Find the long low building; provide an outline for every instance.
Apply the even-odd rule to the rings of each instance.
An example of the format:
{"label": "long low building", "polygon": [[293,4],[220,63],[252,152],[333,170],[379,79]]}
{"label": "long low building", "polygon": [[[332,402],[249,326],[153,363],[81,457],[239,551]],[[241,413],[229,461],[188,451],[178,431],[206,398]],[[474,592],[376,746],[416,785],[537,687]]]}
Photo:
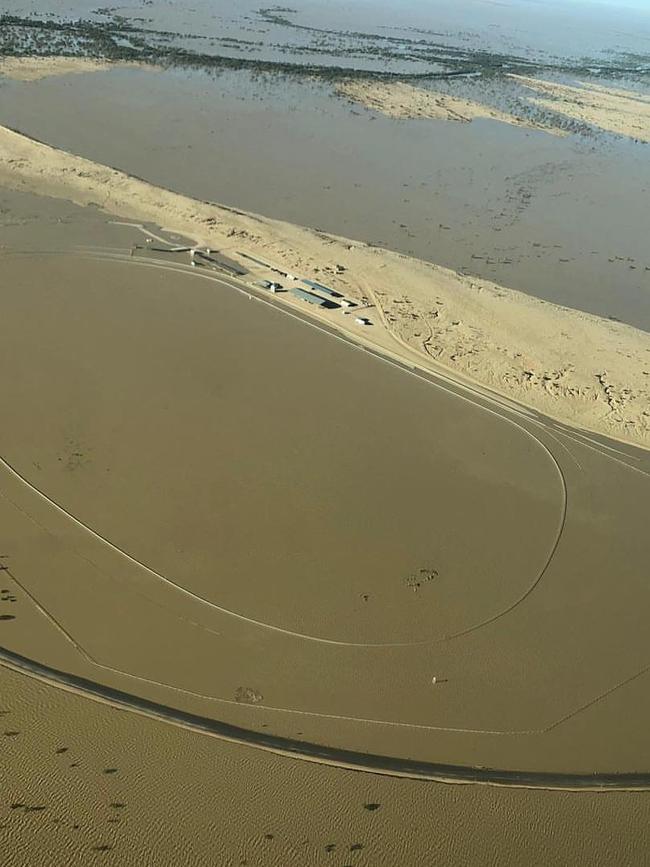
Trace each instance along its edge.
{"label": "long low building", "polygon": [[316,290],[333,298],[339,298],[343,296],[338,292],[324,285],[317,282],[306,279],[303,279],[302,282],[306,285]]}
{"label": "long low building", "polygon": [[291,294],[298,299],[317,306],[330,309],[337,308],[341,306],[331,301],[313,293],[293,286],[290,290]]}

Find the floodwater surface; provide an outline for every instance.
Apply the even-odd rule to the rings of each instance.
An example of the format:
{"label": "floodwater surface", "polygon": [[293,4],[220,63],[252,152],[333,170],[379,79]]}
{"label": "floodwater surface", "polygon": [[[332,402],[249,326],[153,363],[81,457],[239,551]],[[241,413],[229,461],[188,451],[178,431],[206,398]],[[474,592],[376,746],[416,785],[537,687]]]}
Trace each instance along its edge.
{"label": "floodwater surface", "polygon": [[[204,277],[195,269],[108,251],[99,254],[2,255],[5,336],[0,346],[2,367],[13,372],[0,383],[0,398],[7,411],[1,438],[3,561],[18,617],[3,626],[10,650],[147,698],[262,731],[358,751],[500,768],[578,772],[637,770],[647,764],[644,619],[649,590],[642,578],[649,488],[642,453],[588,441],[525,414],[504,410],[441,382],[418,377],[221,278]],[[74,228],[63,222],[49,231],[51,249]]]}

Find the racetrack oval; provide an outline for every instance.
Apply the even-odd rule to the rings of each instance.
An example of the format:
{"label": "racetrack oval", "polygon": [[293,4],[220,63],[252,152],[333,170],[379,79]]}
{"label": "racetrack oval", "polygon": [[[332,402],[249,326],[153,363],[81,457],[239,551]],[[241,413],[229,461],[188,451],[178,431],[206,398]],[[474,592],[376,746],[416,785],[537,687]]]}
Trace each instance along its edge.
{"label": "racetrack oval", "polygon": [[274,628],[334,641],[382,644],[433,640],[468,629],[505,611],[538,580],[555,548],[562,523],[564,494],[561,476],[550,452],[522,427],[248,297],[222,282],[157,268],[71,256],[6,257],[1,368],[13,372],[0,380],[4,417],[0,453],[27,481],[125,553],[213,604]]}

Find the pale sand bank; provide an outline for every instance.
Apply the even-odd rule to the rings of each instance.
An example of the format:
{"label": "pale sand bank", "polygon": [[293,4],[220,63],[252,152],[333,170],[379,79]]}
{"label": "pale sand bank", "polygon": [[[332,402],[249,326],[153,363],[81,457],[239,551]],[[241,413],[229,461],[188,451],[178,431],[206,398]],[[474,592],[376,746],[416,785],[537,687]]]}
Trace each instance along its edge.
{"label": "pale sand bank", "polygon": [[141,64],[134,63],[102,61],[88,58],[70,58],[54,56],[50,57],[10,57],[0,58],[0,75],[5,77],[24,82],[40,80],[44,78],[63,75],[87,73],[104,71],[116,67],[137,67]]}
{"label": "pale sand bank", "polygon": [[[540,95],[526,97],[528,103],[538,107],[616,134],[643,141],[650,141],[650,95],[593,84],[574,86],[512,74],[508,77]],[[424,118],[463,122],[470,122],[475,119],[486,118],[513,125],[541,130],[557,135],[567,134],[550,124],[540,124],[468,99],[422,88],[400,82],[385,82],[367,79],[344,82],[336,88],[339,95],[396,119],[413,119]]]}
{"label": "pale sand bank", "polygon": [[407,84],[402,82],[385,82],[370,79],[348,81],[336,87],[339,95],[378,111],[387,116],[396,119],[439,119],[466,123],[481,118],[494,120],[512,125],[542,130],[555,134],[563,134],[558,130],[544,126],[472,100]]}
{"label": "pale sand bank", "polygon": [[[379,316],[371,310],[376,326],[371,337],[377,341],[382,323],[394,340],[393,349],[411,361],[418,359],[423,366],[465,377],[562,421],[640,445],[650,447],[650,336],[635,328],[539,300],[483,280],[466,277],[439,266],[310,229],[192,199],[152,185],[121,172],[47,146],[5,128],[0,128],[0,181],[8,186],[71,200],[83,206],[92,203],[123,218],[156,223],[235,255],[241,249],[283,266],[287,271],[319,279],[355,298],[366,297],[379,306]],[[332,324],[354,328],[351,318],[331,317]]]}
{"label": "pale sand bank", "polygon": [[633,91],[605,87],[594,84],[574,86],[517,75],[510,75],[513,79],[542,95],[541,97],[531,97],[530,101],[540,107],[561,113],[568,117],[579,120],[604,130],[646,142],[650,141],[650,94],[637,93]]}

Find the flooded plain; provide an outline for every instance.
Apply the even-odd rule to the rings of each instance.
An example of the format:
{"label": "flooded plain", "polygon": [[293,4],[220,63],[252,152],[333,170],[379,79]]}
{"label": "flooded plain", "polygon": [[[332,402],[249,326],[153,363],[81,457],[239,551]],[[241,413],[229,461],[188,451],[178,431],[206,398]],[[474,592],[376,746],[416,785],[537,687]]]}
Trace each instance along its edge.
{"label": "flooded plain", "polygon": [[[275,311],[205,279],[188,279],[163,269],[64,257],[5,257],[3,367],[22,354],[26,359],[3,385],[0,400],[14,409],[4,424],[3,458],[62,507],[136,559],[226,609],[288,631],[337,641],[370,644],[414,643],[459,630],[504,607],[534,580],[552,550],[563,506],[561,478],[547,452],[521,429],[443,393],[430,400],[430,385]],[[434,612],[418,595],[418,575],[437,585]]]}

